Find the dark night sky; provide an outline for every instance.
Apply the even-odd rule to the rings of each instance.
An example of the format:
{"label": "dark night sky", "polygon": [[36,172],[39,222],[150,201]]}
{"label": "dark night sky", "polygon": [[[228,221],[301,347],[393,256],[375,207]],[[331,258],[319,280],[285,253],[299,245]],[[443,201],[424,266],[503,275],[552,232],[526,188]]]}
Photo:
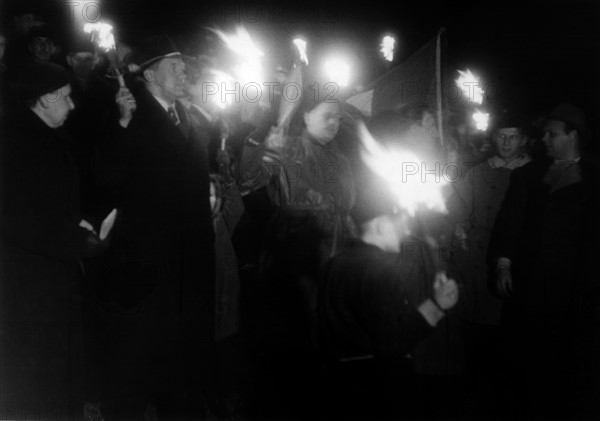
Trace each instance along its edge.
{"label": "dark night sky", "polygon": [[[367,83],[383,71],[383,64],[377,53],[378,44],[385,31],[392,31],[399,41],[399,63],[434,35],[441,26],[447,28],[448,62],[452,68],[471,68],[487,82],[501,87],[503,102],[529,111],[545,109],[561,101],[573,101],[600,118],[600,92],[598,78],[600,71],[600,6],[596,0],[574,1],[539,0],[531,1],[463,1],[453,2],[431,1],[363,1],[352,5],[348,2],[306,2],[291,4],[280,2],[261,3],[249,1],[231,0],[212,3],[195,0],[150,1],[146,0],[101,0],[102,14],[116,24],[120,38],[133,43],[148,33],[165,32],[180,40],[198,40],[192,45],[200,45],[206,33],[205,27],[216,26],[228,30],[242,23],[270,57],[288,55],[290,39],[297,34],[306,35],[313,52],[345,51],[354,58],[361,83]],[[57,21],[67,21],[67,0],[35,0],[8,10],[9,15],[14,10],[41,6],[42,13]]]}

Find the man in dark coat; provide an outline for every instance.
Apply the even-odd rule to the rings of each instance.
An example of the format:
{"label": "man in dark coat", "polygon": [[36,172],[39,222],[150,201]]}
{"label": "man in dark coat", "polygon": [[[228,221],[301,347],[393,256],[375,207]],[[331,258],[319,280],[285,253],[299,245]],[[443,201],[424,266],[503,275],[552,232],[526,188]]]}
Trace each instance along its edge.
{"label": "man in dark coat", "polygon": [[506,297],[503,320],[509,338],[505,353],[516,372],[525,372],[525,382],[515,382],[528,387],[521,394],[529,410],[534,415],[575,416],[574,408],[568,408],[569,394],[584,385],[584,379],[590,371],[594,337],[598,331],[599,288],[596,280],[593,253],[599,232],[597,217],[599,209],[599,167],[584,152],[587,131],[583,112],[572,105],[564,104],[554,109],[545,122],[543,139],[548,155],[546,159],[535,160],[512,172],[510,184],[496,220],[490,243],[490,262],[496,268],[496,286],[500,294]]}
{"label": "man in dark coat", "polygon": [[370,182],[369,189],[363,191],[353,212],[354,219],[360,228],[359,238],[350,240],[325,266],[319,286],[317,310],[320,346],[329,362],[330,377],[333,382],[328,389],[334,403],[333,416],[343,419],[385,419],[400,418],[412,412],[417,396],[413,394],[417,387],[413,371],[413,357],[416,345],[428,336],[458,300],[458,286],[436,264],[432,250],[422,238],[415,234],[415,219],[404,210],[395,213],[392,192]]}
{"label": "man in dark coat", "polygon": [[96,168],[98,182],[111,189],[118,198],[119,215],[115,224],[111,243],[116,262],[111,277],[113,298],[133,314],[123,315],[118,321],[119,334],[116,350],[118,360],[115,365],[118,372],[112,392],[134,399],[128,409],[138,414],[149,401],[158,408],[159,414],[181,417],[188,403],[192,412],[199,401],[200,388],[209,382],[210,355],[214,334],[214,233],[212,225],[206,145],[197,127],[192,124],[191,116],[178,100],[184,95],[184,62],[169,37],[150,38],[140,47],[137,62],[140,68],[140,86],[132,88],[133,95],[124,87],[116,94],[121,116],[111,127],[99,150]]}
{"label": "man in dark coat", "polygon": [[82,220],[79,211],[78,177],[69,149],[66,134],[61,128],[74,107],[67,72],[59,66],[47,63],[37,63],[25,68],[21,73],[17,89],[23,109],[13,110],[5,137],[2,141],[1,236],[2,253],[0,295],[0,324],[2,331],[0,341],[0,400],[3,418],[66,419],[74,413],[80,415],[82,410],[82,368],[81,309],[79,305],[79,258],[101,244],[88,222]]}

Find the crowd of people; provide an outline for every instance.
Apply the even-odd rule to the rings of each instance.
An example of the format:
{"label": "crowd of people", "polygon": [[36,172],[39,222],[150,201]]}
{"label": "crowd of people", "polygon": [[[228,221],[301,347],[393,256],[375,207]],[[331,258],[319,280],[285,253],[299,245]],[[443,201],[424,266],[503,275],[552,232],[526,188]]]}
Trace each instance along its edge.
{"label": "crowd of people", "polygon": [[[234,104],[225,111],[204,90],[219,77],[214,56],[182,54],[171,38],[157,34],[117,53],[122,85],[106,55],[87,39],[74,38],[61,47],[47,22],[33,22],[22,36],[0,31],[1,150],[0,419],[170,420],[195,419],[446,419],[457,417],[480,419],[582,418],[598,416],[600,352],[600,288],[594,263],[600,231],[600,169],[589,147],[595,142],[584,112],[573,104],[559,104],[536,123],[510,108],[495,121],[484,146],[476,147],[457,129],[442,143],[435,114],[427,104],[401,104],[368,118],[339,99],[308,92],[290,110],[278,89],[268,102]],[[446,212],[399,201],[392,186],[365,163],[360,119],[381,148],[407,150],[428,168],[468,168],[441,187]],[[273,80],[285,81],[290,69],[273,68]],[[431,174],[421,174],[424,189]],[[282,124],[282,109],[291,117]]]}

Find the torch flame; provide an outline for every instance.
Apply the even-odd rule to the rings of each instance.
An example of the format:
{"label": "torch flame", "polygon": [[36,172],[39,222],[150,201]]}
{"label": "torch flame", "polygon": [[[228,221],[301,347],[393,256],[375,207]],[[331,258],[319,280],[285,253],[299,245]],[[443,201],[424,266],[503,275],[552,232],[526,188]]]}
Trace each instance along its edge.
{"label": "torch flame", "polygon": [[489,123],[489,113],[485,113],[479,110],[477,110],[473,113],[472,117],[478,130],[483,131],[487,130]]}
{"label": "torch flame", "polygon": [[234,67],[233,72],[238,80],[242,83],[261,83],[263,80],[260,58],[265,55],[255,44],[249,34],[243,26],[238,26],[236,34],[227,34],[220,30],[209,28],[212,31],[216,33],[219,37],[227,46],[231,50],[239,57],[238,64]]}
{"label": "torch flame", "polygon": [[[409,151],[398,148],[388,148],[377,142],[368,131],[363,122],[358,125],[359,137],[364,147],[362,158],[366,165],[386,182],[392,195],[398,207],[406,210],[411,217],[418,209],[423,207],[443,213],[447,213],[443,192],[443,188],[449,183],[441,177],[434,177],[430,174],[424,174],[423,169],[424,161]],[[419,170],[416,172],[409,172],[408,168]]]}
{"label": "torch flame", "polygon": [[393,37],[389,36],[385,36],[382,41],[381,46],[381,50],[380,50],[383,54],[386,61],[392,62],[393,60],[394,52],[395,40]]}
{"label": "torch flame", "polygon": [[338,59],[333,59],[335,60],[330,60],[325,63],[325,71],[330,81],[336,83],[339,87],[344,87],[348,86],[350,78],[350,68],[348,64]]}
{"label": "torch flame", "polygon": [[296,46],[298,49],[300,56],[301,61],[308,65],[308,60],[306,52],[306,46],[307,44],[305,40],[301,39],[297,38],[299,39],[294,39],[293,42]]}
{"label": "torch flame", "polygon": [[92,35],[92,42],[97,42],[99,47],[106,51],[115,50],[115,41],[114,37],[112,33],[113,27],[109,24],[101,22],[94,23],[86,23],[84,26],[84,32]]}
{"label": "torch flame", "polygon": [[237,28],[237,34],[233,35],[227,34],[218,29],[210,29],[214,32],[221,38],[232,51],[241,56],[247,58],[255,58],[264,56],[264,54],[254,43],[248,32],[242,25]]}
{"label": "torch flame", "polygon": [[457,85],[460,87],[464,95],[466,95],[469,101],[478,104],[482,104],[483,100],[483,95],[484,91],[481,87],[478,77],[474,75],[468,68],[464,71],[458,70],[459,76],[456,80]]}

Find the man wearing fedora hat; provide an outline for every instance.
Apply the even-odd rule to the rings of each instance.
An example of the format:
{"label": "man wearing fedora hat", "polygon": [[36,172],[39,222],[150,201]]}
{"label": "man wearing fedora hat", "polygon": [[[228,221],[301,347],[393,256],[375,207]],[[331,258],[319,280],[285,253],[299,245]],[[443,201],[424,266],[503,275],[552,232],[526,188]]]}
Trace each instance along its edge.
{"label": "man wearing fedora hat", "polygon": [[[187,110],[179,101],[185,94],[184,63],[172,40],[165,36],[156,36],[146,40],[139,48],[136,63],[138,67],[138,83],[131,84],[132,92],[122,87],[115,98],[120,109],[98,151],[96,166],[98,182],[112,190],[118,201],[120,210],[113,233],[112,252],[115,257],[115,268],[110,279],[113,299],[135,316],[125,315],[119,319],[118,326],[125,334],[116,338],[117,348],[126,352],[118,352],[113,366],[120,381],[112,391],[116,397],[137,396],[139,406],[151,402],[163,415],[184,416],[182,408],[197,405],[201,387],[210,381],[210,355],[214,333],[214,232],[212,226],[206,143]],[[139,411],[131,404],[120,416],[137,416],[126,411]]]}
{"label": "man wearing fedora hat", "polygon": [[583,385],[591,372],[593,350],[592,342],[597,330],[595,313],[599,309],[598,289],[591,280],[596,280],[593,250],[600,232],[597,215],[600,209],[598,195],[600,169],[587,153],[585,148],[589,133],[583,111],[570,104],[561,104],[549,113],[543,127],[543,140],[548,157],[530,163],[513,171],[510,184],[496,221],[490,244],[490,263],[495,264],[497,292],[505,299],[503,324],[507,329],[506,353],[515,372],[523,372],[525,377],[516,382],[526,387],[521,393],[531,414],[561,416],[573,415],[574,409],[567,407],[576,396],[567,394],[581,392],[572,385]]}

